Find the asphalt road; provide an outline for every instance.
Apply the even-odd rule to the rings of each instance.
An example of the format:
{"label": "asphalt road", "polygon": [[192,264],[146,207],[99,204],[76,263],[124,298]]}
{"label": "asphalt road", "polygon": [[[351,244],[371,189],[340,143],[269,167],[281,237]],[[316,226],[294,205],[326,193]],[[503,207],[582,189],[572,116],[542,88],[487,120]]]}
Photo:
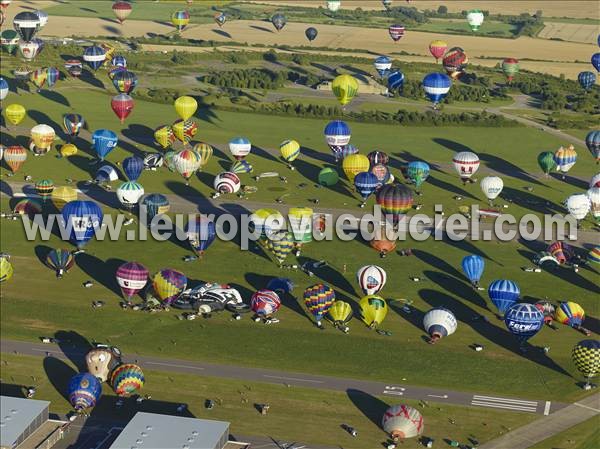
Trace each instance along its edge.
{"label": "asphalt road", "polygon": [[[411,386],[403,383],[389,382],[389,383],[324,376],[256,368],[222,365],[186,360],[170,359],[146,356],[124,356],[124,362],[138,363],[146,368],[161,371],[177,372],[207,376],[286,385],[345,392],[351,389],[362,391],[374,396],[383,396],[399,399],[403,398],[467,406],[491,408],[509,411],[532,413],[547,415],[563,408],[567,404],[542,400],[531,400],[455,391],[444,389]],[[43,357],[50,355],[63,359],[83,358],[85,354],[80,348],[65,349],[65,345],[34,343],[2,339],[0,343],[1,352]]]}

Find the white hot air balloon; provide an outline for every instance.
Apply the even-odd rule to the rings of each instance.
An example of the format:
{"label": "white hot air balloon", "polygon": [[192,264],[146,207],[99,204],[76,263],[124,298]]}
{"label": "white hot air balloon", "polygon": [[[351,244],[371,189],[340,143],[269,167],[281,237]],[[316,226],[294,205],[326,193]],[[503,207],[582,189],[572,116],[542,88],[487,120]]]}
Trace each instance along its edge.
{"label": "white hot air balloon", "polygon": [[589,186],[590,188],[595,187],[600,187],[600,173],[595,174],[590,180]]}
{"label": "white hot air balloon", "polygon": [[116,194],[119,201],[124,207],[129,208],[133,208],[138,202],[145,193],[144,189],[139,183],[131,181],[127,181],[119,186],[117,189]]}
{"label": "white hot air balloon", "polygon": [[229,149],[231,153],[235,159],[240,160],[246,157],[250,153],[251,149],[251,142],[247,139],[243,137],[236,137],[229,142]]}
{"label": "white hot air balloon", "polygon": [[37,16],[39,20],[39,27],[40,29],[44,27],[47,23],[48,21],[48,13],[44,12],[46,11],[39,10],[34,11],[34,12]]}
{"label": "white hot air balloon", "polygon": [[9,92],[9,88],[8,84],[4,78],[0,77],[0,101],[4,100],[7,96]]}
{"label": "white hot air balloon", "polygon": [[241,184],[239,177],[235,173],[229,172],[222,172],[215,177],[213,185],[218,195],[222,194],[235,193],[239,191]]}
{"label": "white hot air balloon", "polygon": [[385,286],[387,279],[387,275],[384,269],[375,265],[368,265],[360,268],[357,272],[357,280],[361,289],[365,295],[372,295],[376,294]]}
{"label": "white hot air balloon", "polygon": [[327,9],[331,11],[331,12],[335,12],[339,10],[341,6],[341,0],[329,0],[326,2],[327,8]]}
{"label": "white hot air balloon", "polygon": [[383,416],[382,423],[383,430],[388,433],[395,443],[401,439],[412,438],[421,435],[424,429],[424,421],[422,416],[418,410],[410,406],[404,405],[396,405],[387,409]]}
{"label": "white hot air balloon", "polygon": [[591,208],[591,202],[588,196],[582,193],[583,194],[574,194],[568,197],[565,203],[565,205],[570,215],[572,215],[576,220],[580,220],[584,219],[589,212]]}
{"label": "white hot air balloon", "polygon": [[591,211],[592,215],[596,220],[600,219],[600,187],[591,187],[586,193],[590,201],[591,205]]}
{"label": "white hot air balloon", "polygon": [[477,31],[484,21],[484,14],[479,10],[470,10],[467,14],[467,21],[472,31]]}
{"label": "white hot air balloon", "polygon": [[480,185],[483,192],[490,203],[499,196],[503,189],[503,181],[500,177],[494,176],[490,176],[483,178]]}
{"label": "white hot air balloon", "polygon": [[36,146],[42,149],[49,149],[52,145],[55,139],[56,135],[54,129],[50,126],[46,124],[38,124],[31,128],[30,135],[32,140]]}
{"label": "white hot air balloon", "polygon": [[95,176],[94,181],[98,183],[103,182],[110,182],[118,180],[118,174],[114,167],[110,165],[102,165],[97,171]]}
{"label": "white hot air balloon", "polygon": [[464,151],[455,154],[453,158],[453,164],[456,171],[460,177],[464,184],[476,173],[480,165],[480,160],[478,156],[474,153],[469,151]]}
{"label": "white hot air balloon", "polygon": [[18,47],[21,55],[26,61],[32,61],[37,55],[41,47],[39,41],[31,41],[27,42],[23,41],[19,41]]}
{"label": "white hot air balloon", "polygon": [[452,312],[444,308],[434,308],[425,314],[423,321],[423,325],[430,337],[429,343],[434,344],[437,340],[455,333],[457,326],[457,320]]}

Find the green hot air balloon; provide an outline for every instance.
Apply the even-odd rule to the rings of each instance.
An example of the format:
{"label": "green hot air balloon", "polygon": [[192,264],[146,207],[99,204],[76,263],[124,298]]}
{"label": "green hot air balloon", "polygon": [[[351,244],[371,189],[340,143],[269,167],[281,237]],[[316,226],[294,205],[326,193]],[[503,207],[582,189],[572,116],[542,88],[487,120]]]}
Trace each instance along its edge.
{"label": "green hot air balloon", "polygon": [[548,176],[550,172],[557,168],[556,163],[554,159],[554,154],[548,151],[547,152],[543,152],[539,154],[537,160],[540,167],[544,173]]}

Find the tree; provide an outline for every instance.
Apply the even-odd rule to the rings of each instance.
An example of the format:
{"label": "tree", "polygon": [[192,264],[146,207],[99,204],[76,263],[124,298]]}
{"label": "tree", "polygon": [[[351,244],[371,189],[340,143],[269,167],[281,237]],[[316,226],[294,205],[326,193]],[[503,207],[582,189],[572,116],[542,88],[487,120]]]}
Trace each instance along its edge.
{"label": "tree", "polygon": [[442,15],[446,15],[448,12],[448,8],[444,5],[440,5],[437,10],[438,14]]}

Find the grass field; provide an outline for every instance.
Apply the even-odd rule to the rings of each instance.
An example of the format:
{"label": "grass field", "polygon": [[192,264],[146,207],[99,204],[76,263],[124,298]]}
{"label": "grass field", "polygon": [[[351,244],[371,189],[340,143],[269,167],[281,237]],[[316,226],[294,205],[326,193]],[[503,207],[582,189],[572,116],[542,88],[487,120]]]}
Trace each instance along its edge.
{"label": "grass field", "polygon": [[535,445],[528,449],[595,449],[600,447],[600,430],[598,426],[598,416],[573,427]]}
{"label": "grass field", "polygon": [[560,40],[564,41],[588,43],[593,43],[597,42],[597,37],[600,31],[600,24],[585,24],[575,23],[553,22],[548,22],[538,34],[538,38]]}
{"label": "grass field", "polygon": [[[375,447],[387,438],[380,426],[381,417],[387,406],[393,405],[389,397],[378,398],[356,390],[345,393],[269,384],[234,381],[215,378],[144,370],[147,379],[142,394],[150,394],[153,399],[136,406],[133,400],[127,401],[121,409],[114,409],[116,398],[108,385],[103,384],[103,396],[91,416],[100,415],[117,420],[128,420],[137,411],[174,414],[178,403],[188,403],[188,416],[229,421],[233,435],[269,435],[281,439],[332,445],[352,449]],[[431,404],[424,407],[416,401],[401,401],[419,408],[425,419],[425,435],[439,442],[449,438],[467,443],[469,438],[476,438],[482,443],[535,419],[537,415]],[[51,400],[51,413],[66,413],[72,409],[64,397],[68,377],[76,372],[73,364],[50,358],[45,359],[3,354],[2,376],[4,384],[39,386],[35,399]],[[360,433],[356,440],[340,427],[344,423],[354,426]],[[270,403],[269,415],[263,417],[256,411],[255,404]],[[409,449],[420,447],[416,440],[407,440],[402,447]],[[207,398],[216,401],[214,410],[205,410],[204,403]],[[9,387],[2,385],[3,394]]]}

